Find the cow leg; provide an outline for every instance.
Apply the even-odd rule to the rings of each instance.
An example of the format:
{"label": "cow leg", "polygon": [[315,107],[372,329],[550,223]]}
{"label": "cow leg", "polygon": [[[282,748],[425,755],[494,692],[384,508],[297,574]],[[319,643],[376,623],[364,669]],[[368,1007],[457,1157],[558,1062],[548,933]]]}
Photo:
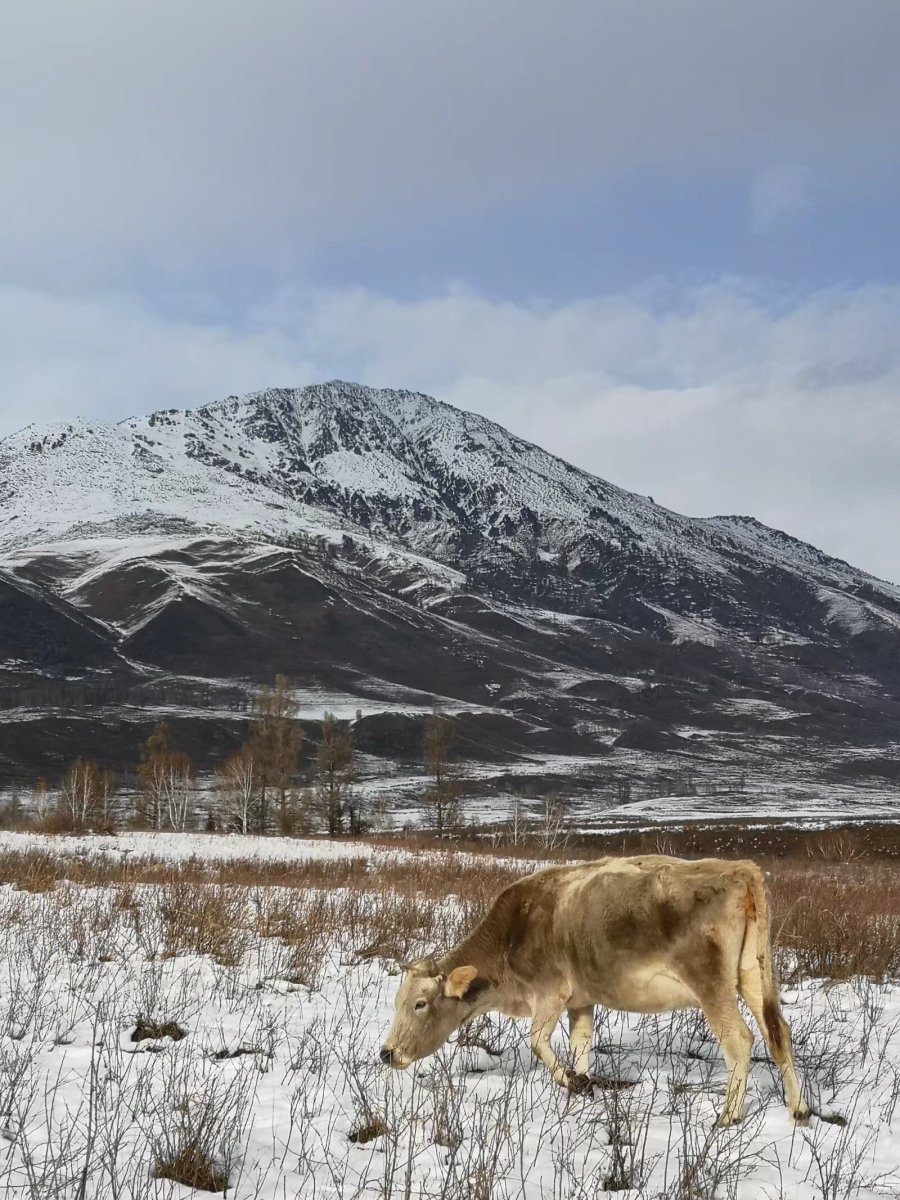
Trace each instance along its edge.
{"label": "cow leg", "polygon": [[727,1126],[742,1119],[753,1038],[751,1031],[742,1016],[735,995],[726,999],[719,997],[702,1001],[702,1010],[711,1030],[719,1042],[725,1062],[728,1077],[725,1103],[718,1121],[719,1126]]}
{"label": "cow leg", "polygon": [[760,970],[755,962],[749,969],[741,968],[739,989],[756,1021],[771,1057],[779,1069],[785,1095],[785,1101],[793,1119],[798,1123],[806,1123],[809,1118],[809,1109],[803,1098],[793,1059],[791,1031],[782,1015],[777,995],[765,1000]]}
{"label": "cow leg", "polygon": [[540,1008],[534,1013],[530,1034],[530,1043],[533,1054],[546,1066],[554,1081],[560,1086],[571,1090],[573,1086],[573,1073],[567,1072],[559,1060],[550,1043],[550,1038],[560,1019],[564,1007],[564,1003],[555,1003]]}
{"label": "cow leg", "polygon": [[587,1006],[579,1008],[567,1008],[569,1027],[569,1040],[574,1069],[577,1074],[587,1074],[590,1062],[590,1049],[593,1033],[594,1006]]}

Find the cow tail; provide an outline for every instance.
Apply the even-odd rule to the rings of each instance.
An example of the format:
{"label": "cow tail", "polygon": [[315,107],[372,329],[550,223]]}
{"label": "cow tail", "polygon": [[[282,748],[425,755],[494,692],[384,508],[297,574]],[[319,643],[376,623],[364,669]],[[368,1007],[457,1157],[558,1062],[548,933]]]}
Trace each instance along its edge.
{"label": "cow tail", "polygon": [[745,945],[750,946],[755,932],[755,966],[758,971],[762,1003],[762,1016],[769,1037],[776,1048],[783,1049],[786,1028],[782,1017],[776,972],[772,957],[771,936],[768,903],[764,879],[761,870],[754,864],[748,880],[748,891],[745,903],[745,910],[747,914],[747,929],[745,933]]}

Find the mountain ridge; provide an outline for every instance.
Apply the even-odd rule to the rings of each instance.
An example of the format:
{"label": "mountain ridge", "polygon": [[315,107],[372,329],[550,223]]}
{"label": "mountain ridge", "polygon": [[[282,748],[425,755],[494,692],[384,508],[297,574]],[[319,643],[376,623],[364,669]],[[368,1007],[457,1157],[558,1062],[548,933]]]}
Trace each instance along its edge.
{"label": "mountain ridge", "polygon": [[[612,546],[623,524],[641,537],[693,533],[680,548],[685,557],[706,557],[696,535],[702,531],[751,543],[754,552],[784,553],[784,542],[816,564],[836,568],[888,587],[893,586],[784,532],[764,526],[753,517],[731,514],[696,518],[683,515],[580,469],[507,431],[487,418],[457,409],[419,393],[335,382],[298,389],[266,389],[191,409],[163,409],[116,423],[66,422],[43,428],[32,425],[0,441],[0,461],[7,476],[1,512],[0,536],[9,544],[10,474],[28,453],[57,455],[74,442],[99,460],[115,434],[136,478],[161,473],[181,455],[188,462],[224,472],[314,510],[323,509],[384,534],[406,536],[405,513],[392,520],[384,506],[400,497],[419,504],[415,519],[426,526],[431,515],[463,521],[471,515],[454,503],[453,488],[461,479],[469,484],[467,498],[480,503],[484,535],[496,538],[524,519],[534,527],[536,517],[550,524],[544,540],[554,541],[554,524],[578,522],[580,533],[608,537]],[[382,513],[338,505],[335,493],[340,489],[382,500]],[[159,497],[137,493],[136,503],[159,502]],[[488,435],[494,446],[475,441],[473,430]],[[121,501],[113,502],[105,516],[121,515]],[[16,543],[38,531],[11,532]],[[45,491],[49,471],[36,472]],[[443,512],[428,513],[428,502]]]}
{"label": "mountain ridge", "polygon": [[[297,389],[266,389],[187,410],[164,409],[112,425],[82,421],[28,427],[0,441],[0,568],[53,602],[60,599],[108,633],[110,683],[91,666],[92,694],[142,696],[176,679],[188,712],[198,711],[190,690],[227,694],[283,669],[310,692],[330,689],[390,708],[392,695],[413,695],[421,712],[433,701],[469,706],[473,746],[490,755],[489,721],[511,721],[523,756],[532,742],[602,758],[607,773],[627,751],[642,751],[641,771],[659,766],[670,752],[705,752],[711,771],[734,759],[728,737],[763,738],[767,762],[792,754],[785,725],[801,721],[829,760],[840,744],[886,747],[900,714],[900,589],[746,515],[689,518],[581,470],[483,418],[418,393],[332,381]],[[15,670],[0,663],[0,691],[39,676],[39,645],[22,648]],[[67,695],[62,680],[41,676],[43,690]],[[100,718],[90,735],[103,750]],[[212,704],[223,727],[237,725]]]}

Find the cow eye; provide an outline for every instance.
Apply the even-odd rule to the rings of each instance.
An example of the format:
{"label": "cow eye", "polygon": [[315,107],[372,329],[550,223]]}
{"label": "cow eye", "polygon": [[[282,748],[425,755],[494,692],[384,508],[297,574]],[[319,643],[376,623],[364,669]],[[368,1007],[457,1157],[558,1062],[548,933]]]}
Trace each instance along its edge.
{"label": "cow eye", "polygon": [[427,1000],[421,999],[415,1003],[414,1007],[417,1011],[425,1009],[427,1006]]}

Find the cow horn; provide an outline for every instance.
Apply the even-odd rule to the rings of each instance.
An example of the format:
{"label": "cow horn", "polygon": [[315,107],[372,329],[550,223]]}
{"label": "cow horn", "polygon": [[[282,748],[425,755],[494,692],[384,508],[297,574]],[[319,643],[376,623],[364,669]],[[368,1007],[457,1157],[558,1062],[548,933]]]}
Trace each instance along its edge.
{"label": "cow horn", "polygon": [[440,976],[440,969],[436,960],[433,956],[427,956],[406,963],[400,964],[403,971],[411,971],[417,975],[430,976]]}

